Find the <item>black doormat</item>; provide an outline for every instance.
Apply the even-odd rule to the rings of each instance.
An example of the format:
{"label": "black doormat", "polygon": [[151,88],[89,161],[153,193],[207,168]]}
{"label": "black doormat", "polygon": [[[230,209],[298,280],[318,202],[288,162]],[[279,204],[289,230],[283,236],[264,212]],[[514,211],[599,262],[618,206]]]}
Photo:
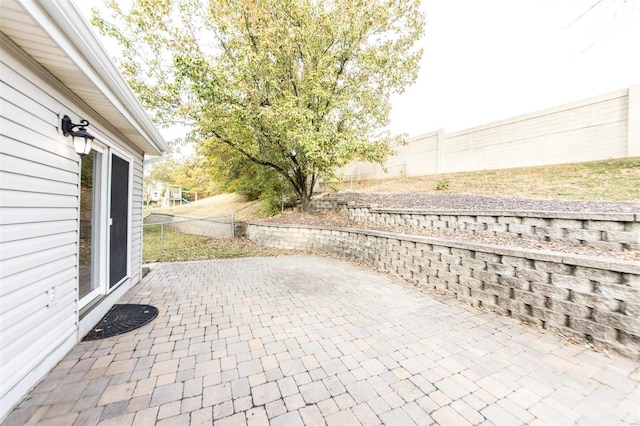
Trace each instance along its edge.
{"label": "black doormat", "polygon": [[84,337],[83,341],[89,341],[98,340],[126,333],[141,327],[148,323],[157,317],[158,313],[158,309],[150,305],[130,304],[116,304],[111,309],[99,323]]}

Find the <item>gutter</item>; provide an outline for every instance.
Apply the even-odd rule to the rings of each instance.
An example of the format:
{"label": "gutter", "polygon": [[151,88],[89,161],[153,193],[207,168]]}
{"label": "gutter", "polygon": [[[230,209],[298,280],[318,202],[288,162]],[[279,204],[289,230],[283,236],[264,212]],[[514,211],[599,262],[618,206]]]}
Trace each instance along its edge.
{"label": "gutter", "polygon": [[154,157],[144,160],[143,161],[143,166],[147,166],[164,160],[166,157],[167,152],[162,150],[160,156]]}
{"label": "gutter", "polygon": [[24,2],[24,5],[32,11],[37,8],[53,18],[58,25],[58,29],[65,34],[77,53],[86,62],[82,64],[75,63],[88,75],[93,73],[98,79],[88,77],[96,84],[100,80],[99,89],[131,124],[159,155],[168,150],[168,146],[151,120],[137,98],[114,65],[110,57],[96,36],[89,24],[81,14],[73,2],[62,1]]}

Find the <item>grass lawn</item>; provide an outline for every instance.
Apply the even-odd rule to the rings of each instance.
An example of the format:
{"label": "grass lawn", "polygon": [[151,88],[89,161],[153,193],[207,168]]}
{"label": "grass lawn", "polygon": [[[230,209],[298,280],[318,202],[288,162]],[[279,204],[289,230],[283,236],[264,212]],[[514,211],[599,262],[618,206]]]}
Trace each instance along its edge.
{"label": "grass lawn", "polygon": [[260,256],[273,256],[293,253],[293,251],[274,249],[260,245],[246,238],[227,238],[221,239],[182,233],[165,226],[157,225],[145,225],[143,233],[143,263],[164,262],[211,259],[218,258],[230,258]]}
{"label": "grass lawn", "polygon": [[425,193],[468,193],[496,197],[598,201],[640,201],[640,157],[631,158],[546,166],[454,173],[373,181],[354,182],[352,190],[348,182],[338,185],[338,189],[359,192],[397,193],[419,192]]}

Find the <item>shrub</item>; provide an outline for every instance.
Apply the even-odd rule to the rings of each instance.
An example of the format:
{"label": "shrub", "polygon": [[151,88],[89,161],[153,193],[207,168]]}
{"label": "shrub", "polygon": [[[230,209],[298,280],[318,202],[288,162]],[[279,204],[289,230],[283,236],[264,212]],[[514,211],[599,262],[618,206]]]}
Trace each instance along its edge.
{"label": "shrub", "polygon": [[440,179],[436,182],[435,189],[437,191],[447,191],[449,188],[449,182],[448,178],[445,177]]}

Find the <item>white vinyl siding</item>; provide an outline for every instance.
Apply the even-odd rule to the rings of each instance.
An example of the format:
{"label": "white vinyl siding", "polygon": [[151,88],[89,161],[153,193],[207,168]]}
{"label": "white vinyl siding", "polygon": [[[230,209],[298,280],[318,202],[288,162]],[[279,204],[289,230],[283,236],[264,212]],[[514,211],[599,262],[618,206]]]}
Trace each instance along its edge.
{"label": "white vinyl siding", "polygon": [[142,257],[142,242],[143,220],[143,170],[142,161],[137,157],[132,165],[133,169],[132,197],[131,235],[131,278],[134,283],[141,279]]}
{"label": "white vinyl siding", "polygon": [[[0,59],[0,100],[2,104],[0,122],[0,340],[0,401],[3,413],[12,406],[55,365],[82,336],[83,331],[94,325],[128,288],[139,282],[141,263],[142,185],[142,153],[126,144],[120,133],[89,109],[84,108],[76,96],[67,91],[36,63],[3,41]],[[79,321],[78,310],[79,173],[80,161],[72,146],[71,139],[63,136],[57,130],[59,113],[69,114],[75,122],[80,117],[91,121],[90,132],[110,149],[115,147],[132,158],[132,194],[130,276],[118,290],[96,307],[94,315]],[[95,320],[92,325],[83,323]]]}
{"label": "white vinyl siding", "polygon": [[56,102],[50,95],[36,87],[46,85],[33,74],[27,71],[19,61],[3,49],[0,72],[2,76],[2,116],[0,124],[0,236],[0,332],[3,340],[0,346],[1,375],[0,394],[4,397],[38,366],[45,363],[57,348],[77,339],[77,322],[76,301],[77,297],[78,201],[78,158],[69,143],[57,133],[55,126],[57,119]]}

